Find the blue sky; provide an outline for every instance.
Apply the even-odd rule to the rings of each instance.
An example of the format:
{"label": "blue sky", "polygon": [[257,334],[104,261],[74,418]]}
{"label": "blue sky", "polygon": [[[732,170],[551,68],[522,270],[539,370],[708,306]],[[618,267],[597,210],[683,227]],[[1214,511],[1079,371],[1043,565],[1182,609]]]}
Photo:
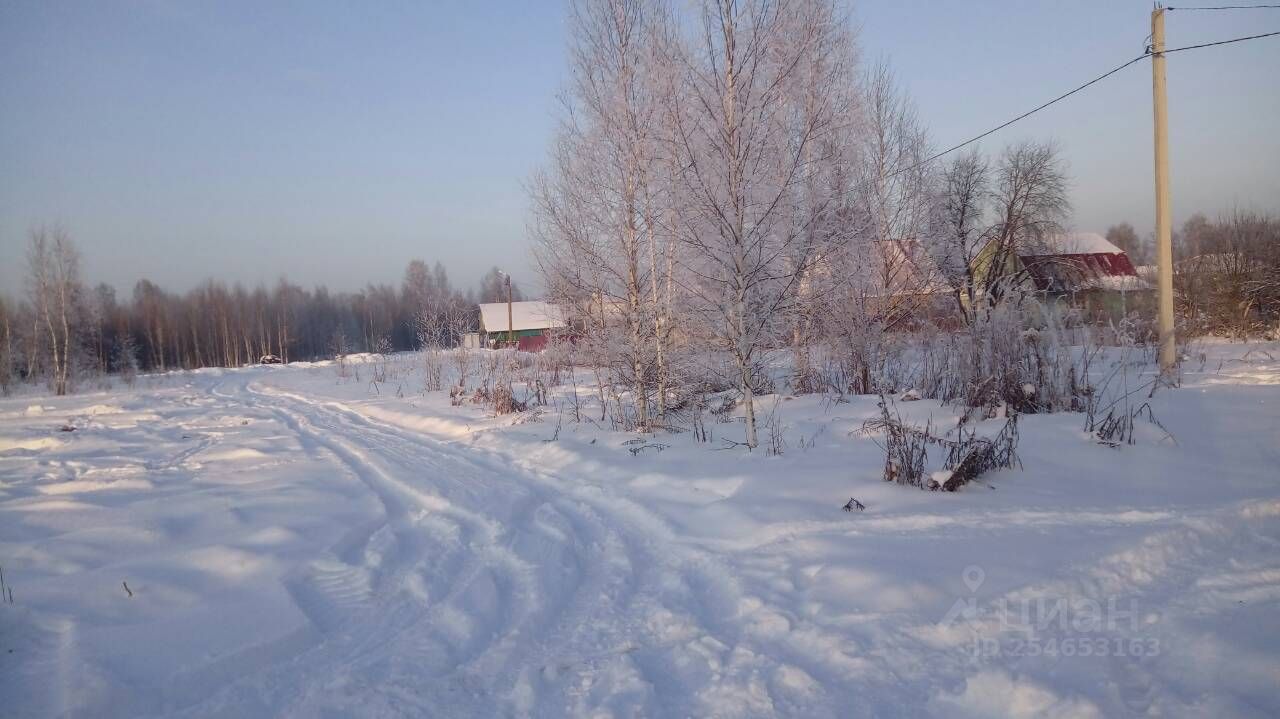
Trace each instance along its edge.
{"label": "blue sky", "polygon": [[[559,0],[511,2],[81,2],[0,0],[0,289],[3,294],[20,293],[25,235],[32,225],[57,221],[69,230],[83,250],[87,280],[111,282],[126,292],[140,276],[182,290],[209,276],[253,284],[285,275],[297,282],[351,290],[368,281],[397,281],[410,258],[443,261],[456,283],[471,285],[488,266],[498,264],[532,285],[523,184],[545,155],[565,70],[564,6]],[[943,2],[869,0],[852,5],[865,59],[888,58],[940,147],[965,138],[1139,54],[1149,27],[1149,2]],[[1280,211],[1279,38],[1171,56],[1169,77],[1175,218],[1237,206]],[[1076,228],[1100,231],[1126,218],[1146,233],[1152,222],[1150,68],[1142,63],[982,143],[989,150],[1026,137],[1055,139],[1071,166]],[[1280,10],[1228,13],[1172,12],[1167,20],[1170,47],[1280,29]]]}

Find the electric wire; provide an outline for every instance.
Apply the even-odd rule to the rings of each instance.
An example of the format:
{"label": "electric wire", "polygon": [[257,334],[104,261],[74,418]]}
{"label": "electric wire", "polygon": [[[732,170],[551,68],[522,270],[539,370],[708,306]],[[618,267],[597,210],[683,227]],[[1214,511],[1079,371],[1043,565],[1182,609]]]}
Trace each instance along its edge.
{"label": "electric wire", "polygon": [[[934,154],[919,162],[893,173],[898,174],[911,171],[984,138],[1053,105],[1117,73],[1154,54],[1153,48],[1148,46],[1144,53],[1032,109],[981,133]],[[1235,43],[1280,35],[1280,31],[1192,45],[1165,49],[1159,54],[1166,54]]]}

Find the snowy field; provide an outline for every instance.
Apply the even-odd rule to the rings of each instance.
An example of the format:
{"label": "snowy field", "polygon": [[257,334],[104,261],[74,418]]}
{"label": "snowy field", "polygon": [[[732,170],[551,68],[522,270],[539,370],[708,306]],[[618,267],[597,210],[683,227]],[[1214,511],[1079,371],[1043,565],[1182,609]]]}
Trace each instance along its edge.
{"label": "snowy field", "polygon": [[[1144,423],[1137,445],[1108,449],[1083,432],[1080,414],[1022,417],[1021,469],[996,472],[954,494],[925,492],[882,482],[883,453],[858,427],[877,412],[875,399],[763,398],[787,441],[781,457],[695,442],[691,433],[656,436],[665,449],[623,443],[634,438],[560,416],[490,418],[475,406],[451,407],[444,393],[422,394],[412,355],[397,358],[396,378],[378,387],[340,378],[328,363],[202,371],[141,378],[134,388],[61,397],[27,396],[0,401],[0,565],[14,601],[0,606],[0,716],[538,716],[946,716],[1280,716],[1280,345],[1220,344],[1187,365],[1183,389],[1158,393],[1151,406],[1174,440]],[[914,417],[950,425],[956,411],[925,400],[901,406]],[[717,436],[741,438],[740,423],[708,425]],[[851,496],[867,506],[863,512],[840,511]]]}

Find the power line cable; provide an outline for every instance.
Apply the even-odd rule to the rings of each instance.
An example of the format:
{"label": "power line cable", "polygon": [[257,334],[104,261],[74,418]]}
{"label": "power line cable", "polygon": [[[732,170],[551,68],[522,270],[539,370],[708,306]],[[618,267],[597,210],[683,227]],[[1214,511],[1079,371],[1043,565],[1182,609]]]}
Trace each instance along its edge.
{"label": "power line cable", "polygon": [[[1083,84],[978,135],[950,147],[906,168],[901,169],[893,174],[911,171],[986,137],[1050,106],[1075,94],[1103,80],[1152,55],[1152,49],[1149,45],[1142,54],[1088,81]],[[1252,40],[1280,35],[1280,31],[1213,42],[1167,49],[1162,54],[1191,50]]]}
{"label": "power line cable", "polygon": [[[1182,51],[1228,44],[1280,35],[1280,31],[1272,32],[1220,41],[1199,44],[1163,50],[1165,54]],[[1148,54],[1151,54],[1149,49]]]}
{"label": "power line cable", "polygon": [[1164,8],[1169,11],[1182,10],[1208,11],[1229,10],[1256,9],[1280,9],[1280,4],[1265,4],[1263,5],[1238,5],[1216,6],[1202,6],[1172,7]]}
{"label": "power line cable", "polygon": [[972,143],[976,142],[984,138],[1091,86],[1147,57],[1147,53],[1136,57],[1041,105],[984,132],[935,154],[918,163],[900,171],[902,172],[910,171]]}

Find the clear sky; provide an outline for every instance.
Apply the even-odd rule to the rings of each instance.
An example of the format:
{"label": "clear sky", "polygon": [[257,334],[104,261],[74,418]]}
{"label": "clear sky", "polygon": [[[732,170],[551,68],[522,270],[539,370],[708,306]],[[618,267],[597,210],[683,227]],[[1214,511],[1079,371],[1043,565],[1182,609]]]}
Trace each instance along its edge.
{"label": "clear sky", "polygon": [[[254,284],[284,275],[297,282],[352,290],[368,281],[397,282],[409,258],[443,261],[455,283],[471,285],[494,263],[532,285],[523,184],[545,155],[565,70],[564,4],[558,0],[395,2],[261,2],[0,0],[0,293],[20,293],[26,230],[37,223],[58,222],[70,231],[83,252],[86,280],[111,282],[126,293],[141,276],[181,291],[208,277]],[[967,138],[1141,53],[1149,28],[1149,1],[1121,0],[1089,2],[868,0],[852,4],[865,58],[888,58],[940,147]],[[1237,206],[1280,211],[1280,37],[1170,56],[1169,80],[1175,220]],[[1021,137],[1057,139],[1072,170],[1076,229],[1100,231],[1124,219],[1149,232],[1153,217],[1150,67],[1146,61],[983,142],[990,151]],[[1280,9],[1231,12],[1172,12],[1166,25],[1170,47],[1280,29]]]}

